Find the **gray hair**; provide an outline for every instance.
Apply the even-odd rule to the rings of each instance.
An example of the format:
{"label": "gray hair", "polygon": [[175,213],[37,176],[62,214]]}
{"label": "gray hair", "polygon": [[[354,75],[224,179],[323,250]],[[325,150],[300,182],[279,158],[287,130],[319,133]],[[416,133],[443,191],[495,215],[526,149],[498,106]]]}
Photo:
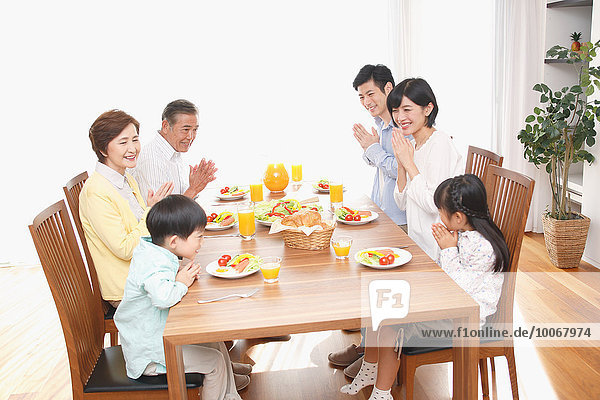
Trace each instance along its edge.
{"label": "gray hair", "polygon": [[172,126],[176,123],[176,116],[179,114],[196,115],[198,114],[198,110],[194,104],[187,100],[181,99],[170,102],[163,111],[162,116],[162,120],[166,119],[168,123]]}

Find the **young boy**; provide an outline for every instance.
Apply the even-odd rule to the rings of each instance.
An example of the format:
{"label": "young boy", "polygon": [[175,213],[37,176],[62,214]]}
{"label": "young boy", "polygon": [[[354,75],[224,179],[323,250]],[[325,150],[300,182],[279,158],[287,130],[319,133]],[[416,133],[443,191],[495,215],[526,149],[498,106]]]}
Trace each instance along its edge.
{"label": "young boy", "polygon": [[[142,375],[154,375],[166,373],[164,349],[162,337],[169,309],[180,301],[201,271],[201,266],[192,262],[179,268],[178,256],[193,260],[202,244],[206,218],[204,211],[194,200],[182,195],[170,195],[154,205],[148,213],[146,224],[152,237],[143,237],[134,251],[125,287],[123,299],[114,316],[115,323],[119,331],[128,376],[134,380]],[[205,373],[201,398],[209,399],[242,400],[235,390],[245,388],[251,379],[247,376],[234,374],[229,356],[223,342],[182,346],[185,373]],[[243,364],[238,366],[250,373],[251,368]]]}

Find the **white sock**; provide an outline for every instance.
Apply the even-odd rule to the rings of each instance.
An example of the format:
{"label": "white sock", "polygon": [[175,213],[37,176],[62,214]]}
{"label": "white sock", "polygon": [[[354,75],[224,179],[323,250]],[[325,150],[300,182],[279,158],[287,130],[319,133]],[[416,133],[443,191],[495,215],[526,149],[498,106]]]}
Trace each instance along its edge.
{"label": "white sock", "polygon": [[381,390],[376,387],[375,386],[368,400],[393,400],[393,396],[391,394],[391,389],[387,390],[388,391]]}
{"label": "white sock", "polygon": [[361,367],[357,375],[352,382],[352,383],[344,385],[340,390],[342,393],[355,395],[362,389],[367,386],[375,384],[377,375],[377,363],[370,363],[363,360]]}

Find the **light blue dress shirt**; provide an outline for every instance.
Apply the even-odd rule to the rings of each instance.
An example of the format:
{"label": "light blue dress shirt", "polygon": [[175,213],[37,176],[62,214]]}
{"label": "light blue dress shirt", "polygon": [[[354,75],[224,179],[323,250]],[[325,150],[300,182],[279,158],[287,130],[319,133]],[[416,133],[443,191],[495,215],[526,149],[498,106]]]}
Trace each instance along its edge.
{"label": "light blue dress shirt", "polygon": [[396,185],[397,175],[397,161],[394,155],[391,141],[392,137],[393,125],[392,120],[386,127],[383,120],[379,117],[375,117],[375,122],[380,139],[380,143],[376,143],[368,147],[364,153],[363,158],[369,165],[377,168],[374,180],[371,198],[396,224],[402,225],[407,223],[406,212],[398,208],[394,198],[394,190]]}
{"label": "light blue dress shirt", "polygon": [[175,280],[179,266],[178,257],[166,249],[152,243],[150,237],[143,237],[134,251],[124,291],[123,299],[118,307],[113,319],[118,329],[126,365],[127,375],[131,378],[135,379],[140,377],[150,362],[157,363],[156,373],[166,373],[166,366],[163,343],[163,333],[170,307],[179,302],[186,293],[188,289],[186,285]]}

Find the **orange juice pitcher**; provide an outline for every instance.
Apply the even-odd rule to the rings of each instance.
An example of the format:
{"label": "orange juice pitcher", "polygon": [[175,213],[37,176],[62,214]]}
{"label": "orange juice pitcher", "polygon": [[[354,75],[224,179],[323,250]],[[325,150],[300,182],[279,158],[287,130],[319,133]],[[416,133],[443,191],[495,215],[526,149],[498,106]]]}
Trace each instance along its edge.
{"label": "orange juice pitcher", "polygon": [[289,180],[289,176],[283,164],[284,163],[272,163],[274,164],[269,164],[265,172],[263,180],[265,186],[272,192],[281,192],[288,186]]}

